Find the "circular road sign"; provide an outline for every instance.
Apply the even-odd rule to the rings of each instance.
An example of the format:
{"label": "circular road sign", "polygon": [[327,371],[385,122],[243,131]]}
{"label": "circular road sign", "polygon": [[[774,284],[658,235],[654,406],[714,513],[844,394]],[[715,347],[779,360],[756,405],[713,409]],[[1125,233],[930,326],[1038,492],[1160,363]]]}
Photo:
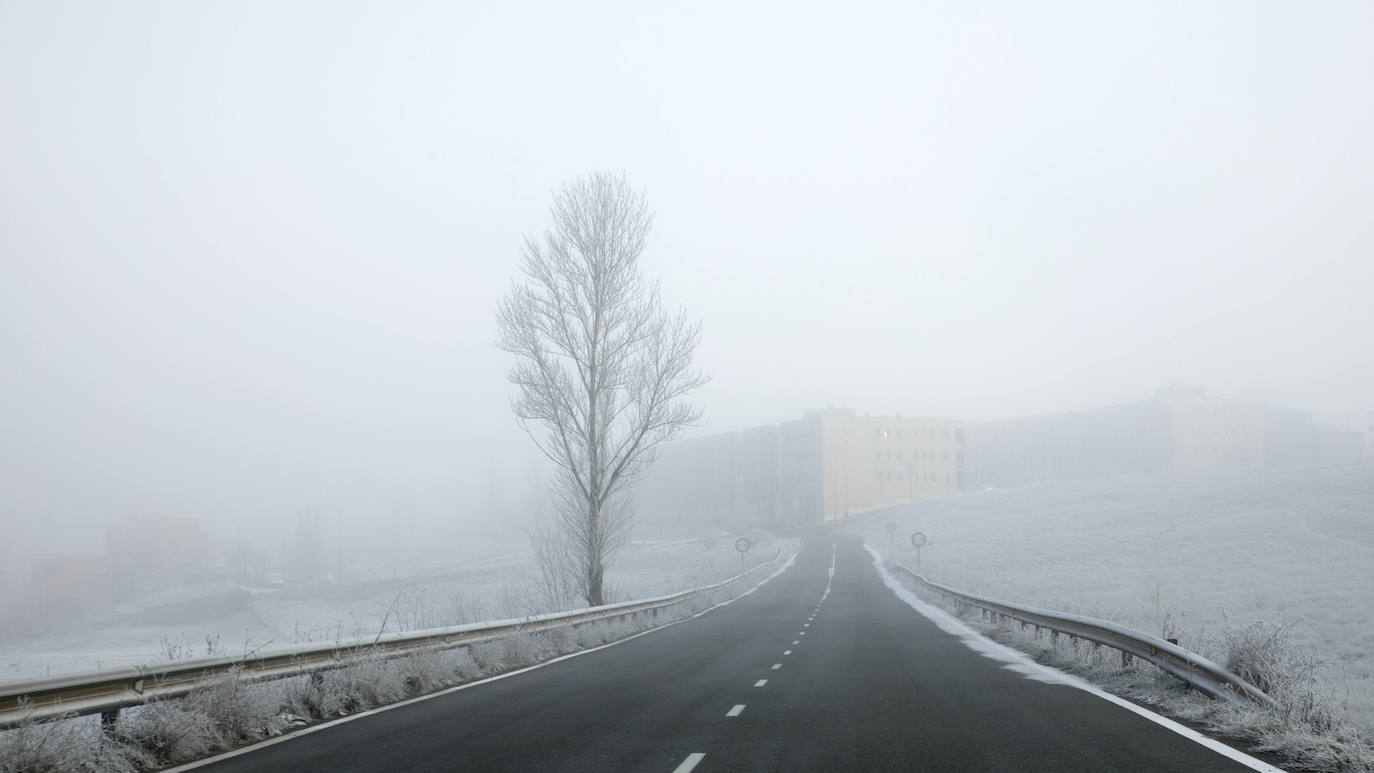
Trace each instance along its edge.
{"label": "circular road sign", "polygon": [[914,546],[919,548],[926,544],[926,536],[921,532],[916,532],[912,534],[911,541]]}
{"label": "circular road sign", "polygon": [[738,552],[743,553],[747,552],[750,548],[750,543],[747,538],[741,537],[735,541],[735,548]]}
{"label": "circular road sign", "polygon": [[896,524],[890,521],[886,526],[887,532],[891,533],[895,532],[897,528]]}

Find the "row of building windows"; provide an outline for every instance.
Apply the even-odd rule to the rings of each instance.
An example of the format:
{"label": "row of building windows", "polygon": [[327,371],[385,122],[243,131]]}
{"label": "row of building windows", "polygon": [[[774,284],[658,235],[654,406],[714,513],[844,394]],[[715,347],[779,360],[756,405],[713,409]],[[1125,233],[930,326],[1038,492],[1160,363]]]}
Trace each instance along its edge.
{"label": "row of building windows", "polygon": [[[926,472],[924,475],[924,482],[949,481],[949,472],[938,473],[932,472]],[[877,482],[882,483],[889,483],[894,482],[894,472],[879,472],[875,473]],[[911,476],[912,482],[918,482],[922,481],[922,473],[918,472],[914,472]],[[904,482],[903,472],[895,472],[895,482]]]}
{"label": "row of building windows", "polygon": [[[893,437],[898,438],[903,438],[903,428],[890,429],[884,428],[875,428],[875,437],[882,439]],[[925,430],[925,436],[929,439],[935,439],[937,436],[937,430],[929,428]],[[948,439],[949,435],[949,428],[941,428],[938,432],[938,437],[942,439]],[[921,430],[918,428],[912,430],[911,437],[916,438],[921,437]]]}
{"label": "row of building windows", "polygon": [[[903,460],[903,451],[899,449],[895,451],[889,450],[879,450],[875,451],[875,459],[899,460]],[[915,460],[923,459],[930,461],[937,460],[936,452],[932,450],[925,451],[923,456],[919,450],[912,450],[910,459]],[[949,461],[949,452],[946,450],[940,452],[939,458],[945,461]]]}

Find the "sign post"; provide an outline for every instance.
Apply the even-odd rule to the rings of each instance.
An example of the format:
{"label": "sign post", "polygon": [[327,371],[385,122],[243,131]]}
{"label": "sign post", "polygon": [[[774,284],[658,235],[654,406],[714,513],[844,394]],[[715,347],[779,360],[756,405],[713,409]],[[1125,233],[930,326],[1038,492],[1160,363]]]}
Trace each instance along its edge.
{"label": "sign post", "polygon": [[917,557],[917,572],[920,573],[921,561],[921,549],[926,543],[926,537],[923,533],[918,531],[913,533],[911,537],[911,542],[916,549]]}
{"label": "sign post", "polygon": [[890,548],[893,544],[893,537],[897,529],[897,525],[893,522],[890,522],[886,524],[886,529],[889,535]]}
{"label": "sign post", "polygon": [[745,555],[750,548],[750,542],[747,538],[741,537],[735,541],[735,549],[740,553],[741,559],[741,567],[743,567]]}

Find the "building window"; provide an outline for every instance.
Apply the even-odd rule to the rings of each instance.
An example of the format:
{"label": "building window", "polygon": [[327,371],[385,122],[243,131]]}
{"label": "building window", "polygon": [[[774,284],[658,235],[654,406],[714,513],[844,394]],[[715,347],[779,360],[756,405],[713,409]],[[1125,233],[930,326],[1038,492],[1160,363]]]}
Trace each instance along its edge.
{"label": "building window", "polygon": [[947,428],[941,430],[941,438],[943,439],[947,439],[948,437],[948,429]]}
{"label": "building window", "polygon": [[875,473],[876,479],[877,482],[881,483],[882,481],[882,472],[880,471]]}
{"label": "building window", "polygon": [[875,437],[881,438],[882,436],[882,430],[877,428],[875,428]]}
{"label": "building window", "polygon": [[903,473],[899,471],[899,472],[896,473],[896,479],[899,483],[903,481]]}
{"label": "building window", "polygon": [[903,453],[899,448],[896,453],[896,458],[900,461],[903,457]]}
{"label": "building window", "polygon": [[948,451],[943,451],[942,454],[942,460],[948,461],[949,457]]}
{"label": "building window", "polygon": [[897,428],[896,431],[896,437],[900,439],[903,435],[903,431],[901,428]]}

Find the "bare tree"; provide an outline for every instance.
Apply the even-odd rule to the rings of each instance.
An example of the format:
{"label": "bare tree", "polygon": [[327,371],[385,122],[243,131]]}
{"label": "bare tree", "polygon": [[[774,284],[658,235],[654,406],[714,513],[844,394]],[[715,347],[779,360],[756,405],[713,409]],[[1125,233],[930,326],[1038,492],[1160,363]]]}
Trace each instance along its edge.
{"label": "bare tree", "polygon": [[684,398],[706,380],[690,366],[701,328],[680,310],[671,316],[664,310],[657,282],[644,280],[638,262],[653,222],[643,193],[631,189],[624,178],[598,172],[566,184],[555,193],[551,211],[553,224],[540,241],[526,236],[521,265],[524,281],[517,280],[499,306],[500,347],[518,358],[508,377],[519,389],[511,405],[522,427],[558,469],[551,485],[561,527],[577,570],[579,590],[591,605],[603,604],[603,574],[610,556],[627,535],[631,523],[628,490],[655,458],[657,446],[697,420],[701,411]]}

